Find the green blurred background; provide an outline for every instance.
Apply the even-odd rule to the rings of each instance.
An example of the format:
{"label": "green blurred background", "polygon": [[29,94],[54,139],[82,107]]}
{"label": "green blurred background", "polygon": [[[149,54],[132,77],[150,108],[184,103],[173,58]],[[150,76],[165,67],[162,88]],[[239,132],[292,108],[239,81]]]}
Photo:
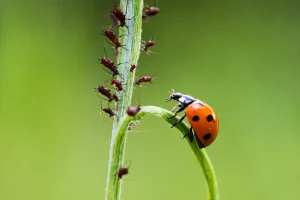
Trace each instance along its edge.
{"label": "green blurred background", "polygon": [[[220,131],[217,140],[207,149],[215,168],[220,188],[221,200],[284,199],[300,199],[299,181],[300,177],[300,132],[300,104],[300,25],[299,3],[295,1],[182,1],[161,1],[157,4],[161,9],[161,14],[146,21],[143,26],[143,40],[149,40],[154,32],[157,45],[151,50],[158,53],[149,56],[144,53],[140,56],[137,76],[159,74],[152,85],[142,88],[135,88],[133,104],[155,105],[170,109],[176,104],[164,102],[170,89],[189,94],[209,103],[217,112],[220,122]],[[97,58],[103,56],[103,46],[109,44],[99,32],[112,24],[107,14],[116,2],[99,0],[79,1],[64,0],[18,1],[1,0],[0,9],[0,200],[67,200],[100,199],[104,197],[112,122],[106,115],[100,116],[100,101],[92,89],[110,77],[97,62]],[[129,135],[126,151],[126,161],[132,161],[129,175],[124,178],[122,200],[207,199],[207,188],[203,173],[187,144],[181,138],[180,133],[158,118],[146,117],[133,133]],[[109,50],[109,56],[113,57],[113,51]]]}

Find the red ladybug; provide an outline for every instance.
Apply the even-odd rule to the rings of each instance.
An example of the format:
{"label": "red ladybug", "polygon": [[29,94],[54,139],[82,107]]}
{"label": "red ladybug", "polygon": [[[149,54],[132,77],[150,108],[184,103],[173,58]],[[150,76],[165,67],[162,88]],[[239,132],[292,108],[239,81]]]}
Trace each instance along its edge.
{"label": "red ladybug", "polygon": [[172,110],[173,112],[178,105],[179,109],[176,111],[174,116],[170,117],[170,119],[175,117],[181,111],[185,110],[185,113],[171,128],[175,126],[183,120],[187,116],[188,120],[191,125],[190,131],[183,136],[186,137],[187,135],[191,143],[195,135],[197,145],[198,143],[199,148],[203,148],[209,146],[216,138],[218,134],[219,128],[219,124],[217,115],[214,111],[209,105],[204,102],[194,98],[190,96],[179,93],[173,93],[166,100],[167,102],[171,100],[175,100],[179,102]]}

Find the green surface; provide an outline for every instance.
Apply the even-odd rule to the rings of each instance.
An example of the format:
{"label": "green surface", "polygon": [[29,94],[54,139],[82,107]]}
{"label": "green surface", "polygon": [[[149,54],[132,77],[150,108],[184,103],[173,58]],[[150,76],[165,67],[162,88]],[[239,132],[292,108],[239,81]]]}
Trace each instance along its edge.
{"label": "green surface", "polygon": [[[153,84],[143,88],[136,87],[132,104],[155,105],[171,109],[176,103],[166,103],[167,91],[173,88],[177,91],[192,95],[210,104],[217,112],[220,122],[219,138],[207,150],[216,170],[222,200],[283,199],[299,199],[300,162],[299,158],[300,146],[300,103],[300,48],[299,3],[292,1],[213,2],[159,1],[160,15],[145,22],[143,28],[143,40],[150,39],[154,31],[157,45],[151,49],[158,54],[140,56],[137,76],[158,74]],[[75,200],[104,198],[112,121],[105,115],[99,116],[101,102],[92,89],[109,78],[97,61],[103,54],[103,47],[109,43],[98,33],[111,24],[107,12],[116,2],[92,1],[5,1],[1,0],[0,7],[0,200]],[[156,117],[146,117],[137,128],[128,138],[126,160],[132,161],[129,175],[124,178],[122,200],[142,199],[147,200],[159,200],[206,199],[207,191],[203,174],[186,142],[180,139],[180,133]],[[113,57],[113,49],[109,51],[109,56]]]}

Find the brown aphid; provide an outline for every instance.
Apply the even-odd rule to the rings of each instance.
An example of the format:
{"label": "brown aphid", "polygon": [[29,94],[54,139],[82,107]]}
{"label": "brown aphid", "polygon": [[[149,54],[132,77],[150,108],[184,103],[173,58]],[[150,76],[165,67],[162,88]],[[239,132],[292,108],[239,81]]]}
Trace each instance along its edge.
{"label": "brown aphid", "polygon": [[104,56],[100,59],[98,59],[102,62],[100,63],[103,64],[106,68],[110,70],[109,74],[110,73],[112,73],[113,76],[118,75],[122,78],[121,75],[117,69],[117,68],[114,64],[114,62],[107,57],[105,49],[104,48],[105,55],[106,56]]}
{"label": "brown aphid", "polygon": [[108,38],[116,47],[117,48],[122,46],[120,43],[118,38],[115,33],[114,33],[109,29],[104,29],[102,33],[102,34]]}
{"label": "brown aphid", "polygon": [[[114,100],[117,102],[119,101],[118,97],[110,92],[110,90],[101,85],[99,85],[97,89],[96,87],[95,90],[108,98],[108,102],[110,102]],[[101,98],[100,95],[99,97]]]}
{"label": "brown aphid", "polygon": [[130,163],[129,163],[128,167],[121,167],[118,171],[118,178],[121,179],[122,179],[123,176],[128,174],[129,173]]}
{"label": "brown aphid", "polygon": [[104,113],[104,112],[110,115],[108,116],[110,117],[114,117],[112,116],[117,115],[109,108],[104,108],[103,108],[101,113],[100,111],[100,114]]}
{"label": "brown aphid", "polygon": [[118,53],[118,48],[121,47],[127,50],[124,46],[123,44],[122,46],[119,40],[119,36],[118,38],[115,33],[114,33],[109,29],[105,29],[101,34],[105,36],[105,37],[109,39],[114,46],[116,54],[118,55],[119,51]]}
{"label": "brown aphid", "polygon": [[131,116],[135,116],[141,109],[142,108],[139,104],[137,107],[133,107],[129,106],[126,111],[127,113],[127,115]]}
{"label": "brown aphid", "polygon": [[143,50],[148,54],[150,51],[147,49],[155,45],[156,43],[154,40],[154,34],[156,33],[153,33],[152,39],[146,42],[144,41],[141,42],[144,43],[145,43],[143,47]]}
{"label": "brown aphid", "polygon": [[101,103],[101,108],[102,112],[101,110],[100,114],[106,113],[110,115],[109,116],[110,118],[114,116],[115,115],[117,115],[109,108],[102,108],[102,100]]}
{"label": "brown aphid", "polygon": [[154,40],[150,40],[147,42],[146,43],[144,46],[143,50],[147,52],[149,47],[151,47],[155,45],[155,41]]}
{"label": "brown aphid", "polygon": [[130,70],[130,72],[133,72],[134,69],[135,71],[136,65],[131,65]]}
{"label": "brown aphid", "polygon": [[157,15],[160,11],[161,10],[157,7],[149,7],[143,12],[148,16],[153,16]]}
{"label": "brown aphid", "polygon": [[114,79],[116,80],[112,80],[111,85],[114,85],[112,86],[116,87],[117,91],[122,91],[123,89],[123,87],[121,81]]}
{"label": "brown aphid", "polygon": [[108,89],[101,85],[100,85],[96,88],[95,89],[96,91],[109,98],[109,100],[112,96],[112,95],[109,89]]}
{"label": "brown aphid", "polygon": [[101,58],[97,59],[101,61],[100,64],[102,64],[107,68],[111,70],[112,69],[115,67],[114,64],[115,63],[106,56],[104,56],[100,59]]}
{"label": "brown aphid", "polygon": [[161,10],[157,7],[155,7],[157,2],[155,0],[155,5],[150,7],[147,5],[145,5],[146,9],[143,13],[142,16],[143,19],[147,18],[149,16],[153,16],[157,15],[160,11]]}
{"label": "brown aphid", "polygon": [[137,85],[139,85],[144,82],[148,82],[153,83],[152,80],[156,75],[157,77],[157,74],[153,76],[145,76],[138,78],[138,80],[134,83]]}
{"label": "brown aphid", "polygon": [[122,179],[123,176],[128,174],[129,173],[128,169],[129,171],[129,168],[123,167],[119,169],[118,174],[118,178],[121,179]]}

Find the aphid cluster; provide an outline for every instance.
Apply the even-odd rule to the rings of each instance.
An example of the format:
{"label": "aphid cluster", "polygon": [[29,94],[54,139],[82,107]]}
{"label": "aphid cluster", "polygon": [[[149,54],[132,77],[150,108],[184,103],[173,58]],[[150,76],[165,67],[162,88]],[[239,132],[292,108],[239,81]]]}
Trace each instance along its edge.
{"label": "aphid cluster", "polygon": [[[108,83],[105,82],[101,84],[94,88],[97,93],[100,93],[99,97],[104,100],[108,102],[108,108],[104,108],[101,100],[101,110],[100,114],[105,113],[111,118],[117,116],[114,110],[115,109],[111,109],[109,104],[114,101],[116,105],[115,111],[117,109],[119,100],[120,93],[123,92],[126,96],[126,84],[123,76],[120,72],[118,68],[119,65],[124,64],[128,67],[130,73],[134,73],[136,69],[137,65],[133,63],[125,62],[127,63],[115,63],[112,59],[108,57],[105,48],[104,50],[104,56],[98,58],[99,64],[103,65],[103,68],[110,76]],[[128,18],[127,14],[127,10],[128,2],[127,3],[125,12],[120,7],[116,5],[109,11],[109,15],[112,20],[112,25],[110,29],[109,28],[102,30],[100,34],[104,36],[114,49],[117,57],[121,53],[118,51],[122,48],[128,51],[123,43],[122,45],[120,38],[126,36],[126,35],[118,36],[113,28],[122,28],[127,29],[127,37],[131,34],[128,28],[127,21],[135,18],[135,16]],[[154,6],[150,6],[150,8],[147,4],[141,14],[143,20],[147,19],[158,14],[160,10],[156,5],[156,0]],[[147,42],[143,42],[141,45],[141,50],[149,54],[150,52],[149,48],[155,45],[154,33],[152,39]],[[129,106],[126,110],[127,115],[133,117],[142,109],[141,104],[136,106]],[[153,77],[157,75],[151,76],[143,76],[138,78],[134,83],[139,86],[143,83],[152,83]],[[118,170],[118,178],[121,179],[124,175],[128,174],[129,167],[120,167]],[[128,129],[130,131],[134,128],[138,121],[135,121],[129,124]]]}
{"label": "aphid cluster", "polygon": [[[111,75],[111,80],[109,85],[115,89],[106,88],[105,84],[101,84],[94,90],[101,94],[100,98],[108,101],[109,103],[114,101],[116,102],[120,101],[116,92],[125,92],[125,82],[122,81],[123,79],[122,75],[118,69],[118,66],[125,63],[121,63],[115,64],[115,62],[107,56],[105,48],[104,51],[104,56],[98,59],[100,64],[103,65],[104,70]],[[120,27],[125,28],[128,30],[127,21],[132,19],[136,16],[134,16],[129,20],[126,15],[127,11],[128,1],[126,7],[125,13],[118,5],[114,5],[113,9],[109,11],[110,18],[112,19],[112,28],[116,27]],[[112,29],[104,29],[101,33],[112,45],[114,47],[117,57],[119,53],[119,48],[124,48],[126,51],[125,45],[121,44],[119,38],[125,35],[118,36]],[[145,5],[145,9],[144,9],[142,14],[142,18],[145,19],[151,16],[154,16],[158,14],[160,10],[156,5],[156,0],[154,6]],[[141,86],[142,83],[152,83],[152,80],[155,75],[153,76],[144,76],[140,77],[135,81],[135,85]],[[147,42],[143,43],[141,50],[146,52],[148,55],[149,51],[150,53],[149,48],[155,45],[153,38]],[[127,107],[127,114],[130,116],[134,116],[141,110],[141,106],[139,105],[135,107]],[[101,103],[101,113],[107,113],[111,117],[116,115],[114,111],[108,106],[108,108],[102,108],[102,101]],[[130,72],[134,72],[136,69],[136,65],[131,63],[129,70]],[[121,81],[117,79],[117,76],[120,77]],[[130,34],[129,30],[127,34]]]}

